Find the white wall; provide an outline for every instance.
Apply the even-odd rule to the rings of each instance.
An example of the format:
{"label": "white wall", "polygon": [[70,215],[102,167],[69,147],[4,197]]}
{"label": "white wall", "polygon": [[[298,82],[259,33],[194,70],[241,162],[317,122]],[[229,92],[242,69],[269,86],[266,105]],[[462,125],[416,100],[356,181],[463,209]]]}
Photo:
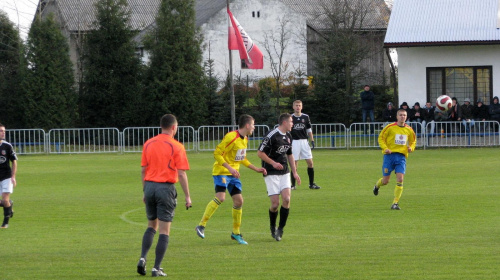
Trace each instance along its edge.
{"label": "white wall", "polygon": [[485,46],[465,46],[425,47],[397,48],[398,58],[398,80],[399,100],[400,104],[405,101],[411,106],[416,102],[425,103],[427,94],[426,89],[426,67],[445,67],[468,66],[492,66],[493,84],[493,96],[498,96],[500,89],[500,79],[495,77],[500,69],[500,45],[489,45]]}
{"label": "white wall", "polygon": [[[296,13],[280,1],[273,1],[243,0],[233,2],[230,7],[232,13],[264,55],[264,69],[260,70],[241,69],[241,64],[238,51],[232,51],[233,67],[233,75],[241,75],[244,79],[248,75],[250,79],[262,78],[272,75],[268,55],[264,47],[264,33],[280,29],[279,19],[284,17],[290,21],[289,27],[292,33],[288,46],[285,51],[284,57],[284,61],[289,63],[289,71],[299,68],[299,63],[305,73],[307,66],[306,19],[301,15]],[[209,57],[209,46],[210,48],[210,58],[214,60],[215,71],[220,78],[224,79],[229,71],[228,28],[228,16],[225,7],[201,27],[204,37],[205,50],[203,56],[203,61],[207,61]],[[252,17],[252,12],[256,12],[260,11],[260,17]]]}

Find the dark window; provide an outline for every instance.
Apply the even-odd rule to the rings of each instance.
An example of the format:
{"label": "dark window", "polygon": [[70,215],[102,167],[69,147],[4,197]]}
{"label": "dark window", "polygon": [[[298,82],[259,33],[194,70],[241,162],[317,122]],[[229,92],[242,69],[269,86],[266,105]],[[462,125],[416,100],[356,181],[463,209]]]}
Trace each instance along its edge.
{"label": "dark window", "polygon": [[458,103],[463,104],[464,98],[469,98],[475,103],[479,97],[483,99],[484,104],[489,105],[493,96],[492,87],[492,66],[479,66],[477,67],[433,67],[427,68],[427,100],[434,101],[439,95],[448,95],[452,97],[457,97]]}
{"label": "dark window", "polygon": [[252,17],[255,17],[255,12],[253,10],[252,14]]}
{"label": "dark window", "polygon": [[257,17],[261,18],[260,17],[260,11],[257,12]]}
{"label": "dark window", "polygon": [[246,63],[244,59],[241,59],[241,69],[248,69],[248,65]]}

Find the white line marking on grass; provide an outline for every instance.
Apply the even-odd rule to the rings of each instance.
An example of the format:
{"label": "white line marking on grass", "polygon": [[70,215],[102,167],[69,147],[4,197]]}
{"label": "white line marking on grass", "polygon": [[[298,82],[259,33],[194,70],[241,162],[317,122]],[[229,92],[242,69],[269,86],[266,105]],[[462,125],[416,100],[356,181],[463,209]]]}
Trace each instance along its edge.
{"label": "white line marking on grass", "polygon": [[126,212],[121,215],[120,214],[120,219],[121,219],[126,222],[130,224],[144,226],[145,224],[144,222],[138,223],[140,222],[135,222],[128,219],[127,216],[128,215],[131,213],[144,209],[144,207],[139,207],[141,208],[134,209]]}

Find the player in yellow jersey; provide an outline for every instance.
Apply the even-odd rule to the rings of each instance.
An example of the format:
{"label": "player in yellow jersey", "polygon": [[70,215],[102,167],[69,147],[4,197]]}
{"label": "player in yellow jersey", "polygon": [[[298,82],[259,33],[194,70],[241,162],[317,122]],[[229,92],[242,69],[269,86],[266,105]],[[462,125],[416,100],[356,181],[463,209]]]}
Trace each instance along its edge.
{"label": "player in yellow jersey", "polygon": [[240,230],[243,200],[242,193],[242,186],[239,171],[240,163],[249,168],[259,173],[267,174],[265,168],[256,168],[246,157],[246,152],[248,140],[248,136],[252,134],[254,130],[254,119],[249,115],[243,115],[239,117],[238,130],[227,133],[222,140],[217,146],[214,152],[215,161],[212,174],[213,176],[216,194],[214,199],[208,203],[202,219],[196,228],[196,232],[199,237],[205,238],[204,230],[208,221],[225,199],[226,189],[232,197],[233,203],[232,217],[233,219],[233,230],[231,235],[231,239],[236,240],[238,243],[246,245],[247,243],[242,237]]}
{"label": "player in yellow jersey", "polygon": [[391,172],[394,170],[396,174],[397,181],[394,193],[394,200],[391,209],[396,210],[401,210],[398,204],[403,190],[403,181],[406,168],[406,159],[409,153],[413,152],[415,150],[416,142],[416,136],[412,128],[405,123],[407,116],[406,110],[400,109],[397,113],[397,122],[387,125],[382,131],[379,136],[378,141],[384,155],[384,157],[382,169],[383,177],[379,179],[373,189],[374,195],[377,195],[380,187],[389,183]]}

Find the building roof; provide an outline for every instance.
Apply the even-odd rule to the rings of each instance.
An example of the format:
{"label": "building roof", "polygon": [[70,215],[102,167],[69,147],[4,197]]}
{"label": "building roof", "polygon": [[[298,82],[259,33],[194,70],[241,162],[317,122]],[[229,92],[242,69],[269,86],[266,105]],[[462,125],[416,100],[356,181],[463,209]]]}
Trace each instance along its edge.
{"label": "building roof", "polygon": [[[60,12],[61,17],[66,26],[69,31],[88,31],[94,29],[93,24],[96,20],[95,4],[100,0],[59,0],[54,1]],[[135,30],[141,30],[145,28],[153,22],[159,8],[160,0],[128,0],[128,6],[131,11],[131,21],[130,19],[131,28]]]}
{"label": "building roof", "polygon": [[394,3],[384,43],[384,47],[404,47],[438,45],[453,45],[496,44],[500,44],[500,30],[497,26],[499,7],[499,0],[438,0],[396,0]]}
{"label": "building roof", "polygon": [[[61,17],[67,28],[70,32],[81,31],[89,31],[93,29],[93,23],[96,20],[95,5],[99,0],[57,0],[52,2],[57,6]],[[327,29],[325,22],[327,19],[324,6],[333,3],[331,0],[280,0],[297,12],[306,16],[309,25],[318,30]],[[131,27],[135,30],[143,30],[153,23],[161,2],[161,0],[128,0],[128,6],[131,11]],[[386,29],[390,12],[389,11],[383,0],[348,0],[356,3],[360,3],[366,6],[371,5],[365,20],[364,25],[366,29]],[[196,14],[196,25],[200,26],[205,23],[218,12],[226,7],[226,0],[196,0],[195,8]]]}
{"label": "building roof", "polygon": [[[328,24],[328,14],[324,10],[332,10],[333,5],[338,6],[338,1],[326,0],[280,0],[297,12],[306,16],[308,25],[317,30],[325,30],[329,29]],[[348,0],[352,6],[361,9],[365,9],[366,15],[363,20],[363,29],[368,30],[386,30],[390,15],[390,11],[386,5],[384,0]]]}

